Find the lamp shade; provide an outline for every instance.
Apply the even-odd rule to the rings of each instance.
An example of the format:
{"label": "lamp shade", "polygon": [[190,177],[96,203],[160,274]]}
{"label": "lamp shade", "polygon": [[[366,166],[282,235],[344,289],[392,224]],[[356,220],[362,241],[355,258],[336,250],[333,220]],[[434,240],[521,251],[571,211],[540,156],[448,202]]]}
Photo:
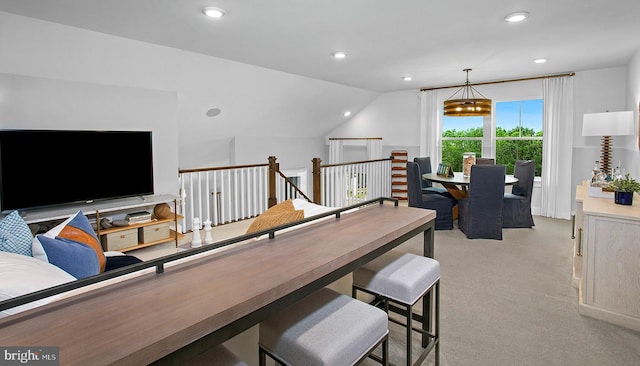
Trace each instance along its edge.
{"label": "lamp shade", "polygon": [[582,136],[607,136],[630,135],[634,135],[634,130],[633,111],[622,111],[620,112],[590,113],[583,116],[583,121]]}
{"label": "lamp shade", "polygon": [[492,101],[488,99],[473,98],[475,99],[449,99],[444,102],[444,115],[447,116],[457,117],[472,116],[491,116]]}
{"label": "lamp shade", "polygon": [[492,102],[490,98],[489,100],[471,86],[468,78],[468,74],[471,69],[465,69],[462,71],[466,72],[466,81],[464,85],[450,97],[444,101],[444,116],[457,117],[491,116]]}

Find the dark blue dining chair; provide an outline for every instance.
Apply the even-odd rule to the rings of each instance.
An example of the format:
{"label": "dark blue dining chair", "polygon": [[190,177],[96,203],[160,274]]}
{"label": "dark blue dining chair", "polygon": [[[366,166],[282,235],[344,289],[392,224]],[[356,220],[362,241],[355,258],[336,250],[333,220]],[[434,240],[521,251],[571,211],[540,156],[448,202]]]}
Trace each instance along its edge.
{"label": "dark blue dining chair", "polygon": [[453,221],[452,212],[455,200],[439,194],[423,194],[421,187],[421,182],[422,178],[420,172],[418,164],[414,162],[407,162],[407,178],[408,200],[408,206],[436,210],[435,230],[451,230],[453,227]]}
{"label": "dark blue dining chair", "polygon": [[479,165],[494,165],[495,163],[495,159],[493,158],[489,158],[479,157],[481,158],[476,158],[476,164]]}
{"label": "dark blue dining chair", "polygon": [[428,194],[445,194],[449,192],[443,187],[434,187],[431,181],[426,180],[422,178],[422,174],[432,173],[432,169],[430,159],[430,157],[414,157],[414,162],[418,164],[420,172],[420,178],[421,186],[423,193]]}
{"label": "dark blue dining chair", "polygon": [[482,238],[483,239],[493,239],[502,240],[503,216],[503,201],[505,182],[505,165],[473,165],[471,169],[468,193],[468,197],[458,201],[459,209],[458,225],[461,231],[470,239]]}
{"label": "dark blue dining chair", "polygon": [[503,227],[508,228],[532,228],[535,224],[531,212],[531,199],[535,173],[535,160],[516,160],[514,168],[514,177],[518,178],[518,182],[513,185],[511,193],[504,193]]}

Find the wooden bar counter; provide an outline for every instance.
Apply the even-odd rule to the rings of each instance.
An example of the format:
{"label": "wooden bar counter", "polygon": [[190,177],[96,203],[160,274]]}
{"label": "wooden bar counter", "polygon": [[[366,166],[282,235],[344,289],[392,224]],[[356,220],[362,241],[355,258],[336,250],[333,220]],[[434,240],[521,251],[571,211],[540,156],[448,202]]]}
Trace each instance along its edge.
{"label": "wooden bar counter", "polygon": [[275,238],[258,240],[177,265],[167,267],[163,274],[148,273],[59,301],[0,320],[0,344],[4,346],[60,346],[60,365],[141,365],[155,362],[179,364],[181,360],[226,340],[258,323],[273,312],[348,274],[356,268],[424,231],[424,255],[433,256],[433,225],[435,211],[382,204],[375,204],[350,213],[346,213],[286,232],[277,232]]}

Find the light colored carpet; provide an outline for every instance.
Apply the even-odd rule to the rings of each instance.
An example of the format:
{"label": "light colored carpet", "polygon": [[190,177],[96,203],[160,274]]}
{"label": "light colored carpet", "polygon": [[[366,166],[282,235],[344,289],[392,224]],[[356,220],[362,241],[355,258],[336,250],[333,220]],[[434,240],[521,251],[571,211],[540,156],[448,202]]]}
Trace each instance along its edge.
{"label": "light colored carpet", "polygon": [[[495,366],[499,365],[590,366],[640,366],[640,333],[635,332],[578,314],[577,290],[571,286],[571,221],[534,217],[537,226],[533,229],[504,229],[502,241],[477,239],[469,241],[458,229],[436,232],[435,257],[441,264],[441,366]],[[227,346],[250,365],[257,365],[257,326],[227,342]],[[392,363],[404,365],[404,329],[390,323]],[[250,221],[219,226],[213,230],[216,240],[243,233]],[[422,238],[415,238],[400,246],[402,250],[422,255]],[[350,276],[341,280],[332,287],[350,295]],[[423,365],[434,365],[432,353]],[[373,361],[367,360],[364,365],[377,365]],[[169,252],[176,248],[164,248]],[[144,253],[132,253],[143,257]]]}
{"label": "light colored carpet", "polygon": [[[469,240],[457,228],[451,231],[437,231],[435,256],[441,263],[441,328],[441,364],[445,366],[546,365],[591,365],[595,366],[616,365],[640,366],[640,333],[635,332],[579,315],[577,291],[571,284],[571,221],[535,217],[536,227],[532,229],[503,229],[503,241],[489,240]],[[404,246],[405,250],[420,254],[421,242],[412,242]],[[430,356],[425,364],[432,365],[434,357]]]}

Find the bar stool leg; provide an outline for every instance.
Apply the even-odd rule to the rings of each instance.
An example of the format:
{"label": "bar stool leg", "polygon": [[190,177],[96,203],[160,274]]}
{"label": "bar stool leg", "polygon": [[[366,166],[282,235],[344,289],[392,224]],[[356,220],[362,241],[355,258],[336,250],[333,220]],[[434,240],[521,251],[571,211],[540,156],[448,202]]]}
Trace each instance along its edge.
{"label": "bar stool leg", "polygon": [[428,344],[431,339],[423,332],[431,330],[432,320],[430,316],[431,312],[432,297],[432,293],[430,290],[427,295],[422,299],[422,312],[423,316],[422,323],[422,331],[423,329],[422,338],[422,347],[425,348]]}
{"label": "bar stool leg", "polygon": [[413,308],[411,305],[407,305],[406,308],[407,313],[406,322],[406,349],[407,365],[410,366],[412,365],[412,331],[413,327],[412,324],[413,312]]}
{"label": "bar stool leg", "polygon": [[440,356],[440,284],[439,280],[436,284],[435,291],[435,325],[433,333],[437,335],[437,338],[433,341],[436,341],[435,350],[435,366],[439,366]]}
{"label": "bar stool leg", "polygon": [[384,340],[382,347],[382,362],[381,362],[383,366],[389,366],[389,355],[388,340],[388,336],[387,339]]}

